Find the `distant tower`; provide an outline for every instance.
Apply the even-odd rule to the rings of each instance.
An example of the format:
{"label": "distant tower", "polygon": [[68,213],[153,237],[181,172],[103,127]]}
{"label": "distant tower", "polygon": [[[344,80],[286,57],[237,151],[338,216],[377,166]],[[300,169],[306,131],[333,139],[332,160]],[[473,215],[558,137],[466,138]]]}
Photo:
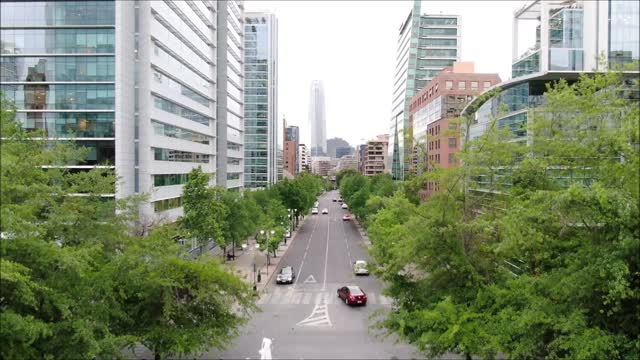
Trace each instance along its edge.
{"label": "distant tower", "polygon": [[326,130],[325,107],[324,89],[321,80],[314,80],[311,84],[310,92],[309,111],[309,120],[311,135],[311,156],[323,156],[327,153]]}

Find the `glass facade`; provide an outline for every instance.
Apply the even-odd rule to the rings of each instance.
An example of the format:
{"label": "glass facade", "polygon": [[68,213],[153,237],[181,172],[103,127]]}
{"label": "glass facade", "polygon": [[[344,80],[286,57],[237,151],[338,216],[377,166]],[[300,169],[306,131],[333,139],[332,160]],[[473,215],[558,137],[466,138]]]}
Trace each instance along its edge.
{"label": "glass facade", "polygon": [[115,90],[114,85],[89,85],[81,84],[65,85],[57,84],[53,85],[39,84],[26,84],[24,85],[4,85],[0,86],[0,90],[11,100],[13,100],[18,109],[33,110],[109,110],[114,109],[115,99]]}
{"label": "glass facade", "polygon": [[209,163],[210,156],[211,155],[170,149],[158,148],[152,148],[154,155],[154,160],[163,161],[182,162],[205,163]]}
{"label": "glass facade", "polygon": [[[273,81],[274,72],[272,68],[270,52],[270,31],[273,31],[271,19],[266,16],[248,14],[245,18],[244,30],[245,30],[244,97],[244,183],[247,188],[267,187],[269,183],[270,167],[274,160],[274,156],[271,136],[275,129],[269,127],[276,122],[272,90],[269,83]],[[235,179],[236,174],[229,174],[227,179],[231,180]],[[254,151],[260,148],[265,151]]]}
{"label": "glass facade", "polygon": [[153,203],[154,211],[156,212],[160,212],[172,209],[181,207],[181,197],[178,197],[174,198],[166,199],[155,201]]}
{"label": "glass facade", "polygon": [[152,119],[151,123],[153,127],[155,135],[159,135],[183,140],[190,141],[203,144],[209,144],[212,139],[211,137],[188,130],[156,121]]}
{"label": "glass facade", "polygon": [[50,57],[28,57],[4,56],[0,58],[0,81],[5,82],[63,81],[102,82],[113,82],[115,79],[115,64],[113,56],[90,56],[76,57],[72,56]]}
{"label": "glass facade", "polygon": [[609,0],[609,60],[611,64],[620,66],[634,62],[640,61],[640,35],[638,31],[640,27],[640,5],[637,1]]}
{"label": "glass facade", "polygon": [[115,166],[115,15],[115,1],[1,1],[0,6],[0,42],[1,46],[0,71],[1,90],[16,105],[16,117],[28,130],[42,130],[48,139],[76,139],[76,144],[87,149],[88,155],[85,161],[68,165],[100,165]]}
{"label": "glass facade", "polygon": [[512,77],[514,78],[522,76],[540,71],[540,51],[538,50],[529,55],[522,58],[516,62],[512,66]]}
{"label": "glass facade", "polygon": [[153,175],[153,183],[155,187],[178,185],[185,184],[188,179],[188,174],[161,174],[157,175]]}
{"label": "glass facade", "polygon": [[168,112],[183,118],[189,120],[208,126],[211,118],[209,117],[186,108],[171,101],[158,97],[154,97],[154,104],[155,108]]}
{"label": "glass facade", "polygon": [[22,122],[24,128],[31,130],[44,130],[46,136],[54,138],[111,138],[115,137],[114,112],[104,112],[100,113],[92,112],[20,112],[16,114],[16,119]]}
{"label": "glass facade", "polygon": [[82,54],[113,53],[115,44],[115,33],[114,29],[9,29],[2,32],[1,38],[2,42],[2,54]]}
{"label": "glass facade", "polygon": [[81,25],[89,26],[94,25],[115,25],[115,5],[114,1],[29,1],[7,2],[3,1],[1,10],[0,21],[3,27],[24,27],[28,26],[33,27],[58,26]]}
{"label": "glass facade", "polygon": [[549,22],[549,69],[559,71],[582,71],[584,66],[583,53],[583,9],[561,9],[550,17]]}

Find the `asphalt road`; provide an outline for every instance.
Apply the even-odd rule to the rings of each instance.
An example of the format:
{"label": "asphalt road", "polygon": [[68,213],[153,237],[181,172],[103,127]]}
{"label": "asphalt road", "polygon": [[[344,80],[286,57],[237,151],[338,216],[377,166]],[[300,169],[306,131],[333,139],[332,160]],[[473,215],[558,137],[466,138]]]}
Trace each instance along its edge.
{"label": "asphalt road", "polygon": [[[319,209],[328,208],[329,215],[311,215],[297,233],[296,238],[276,270],[283,266],[292,265],[297,275],[294,285],[275,285],[275,275],[258,302],[262,309],[242,331],[242,335],[224,352],[214,351],[203,354],[202,358],[243,359],[259,359],[263,338],[272,339],[271,352],[273,359],[405,359],[422,357],[408,345],[395,343],[392,338],[382,339],[379,331],[371,330],[369,316],[377,309],[390,307],[391,300],[381,295],[382,283],[373,276],[354,276],[351,264],[357,260],[367,260],[368,256],[359,232],[351,221],[342,221],[342,215],[348,212],[339,208],[341,203],[333,202],[331,198],[338,197],[337,191],[321,195]],[[368,304],[364,307],[349,307],[337,297],[336,289],[346,285],[358,285],[368,294]]]}

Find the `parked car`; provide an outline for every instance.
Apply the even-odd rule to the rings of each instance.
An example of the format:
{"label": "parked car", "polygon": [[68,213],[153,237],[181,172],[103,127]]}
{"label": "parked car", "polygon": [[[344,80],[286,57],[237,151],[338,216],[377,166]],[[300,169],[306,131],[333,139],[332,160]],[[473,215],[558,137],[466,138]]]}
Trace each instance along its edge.
{"label": "parked car", "polygon": [[368,265],[366,261],[362,260],[356,260],[358,261],[354,262],[353,269],[355,275],[369,275]]}
{"label": "parked car", "polygon": [[343,209],[348,209],[348,205],[345,203],[343,203],[341,207]]}
{"label": "parked car", "polygon": [[337,202],[337,198],[333,198],[332,202],[333,200],[333,202]]}
{"label": "parked car", "polygon": [[322,210],[322,214],[328,214],[328,209],[327,208],[323,208]]}
{"label": "parked car", "polygon": [[316,208],[312,208],[312,209],[311,213],[314,214],[318,214],[318,209]]}
{"label": "parked car", "polygon": [[350,305],[366,305],[367,300],[367,296],[362,289],[358,286],[345,286],[338,289],[337,292],[338,297],[345,301],[345,304]]}
{"label": "parked car", "polygon": [[338,198],[338,202],[342,202],[344,201],[340,198]]}
{"label": "parked car", "polygon": [[277,275],[276,282],[278,284],[288,284],[286,283],[292,284],[295,278],[295,274],[292,266],[286,266],[282,268],[281,269]]}
{"label": "parked car", "polygon": [[352,219],[350,214],[345,214],[344,216],[343,214],[342,220],[345,221],[350,221]]}

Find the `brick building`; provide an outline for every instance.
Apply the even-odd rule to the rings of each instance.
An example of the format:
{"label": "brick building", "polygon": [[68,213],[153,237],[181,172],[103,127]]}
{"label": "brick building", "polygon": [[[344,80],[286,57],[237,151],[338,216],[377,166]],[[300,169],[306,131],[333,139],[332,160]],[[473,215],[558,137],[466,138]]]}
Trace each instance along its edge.
{"label": "brick building", "polygon": [[[451,66],[445,68],[438,74],[417,94],[412,98],[410,106],[410,124],[412,128],[414,141],[411,161],[412,171],[419,173],[439,167],[448,168],[457,164],[455,154],[460,148],[460,130],[458,125],[452,120],[457,118],[467,103],[483,91],[501,82],[497,73],[475,73],[473,62],[456,62]],[[428,182],[420,193],[420,197],[424,201],[430,197],[438,188],[438,183]]]}

